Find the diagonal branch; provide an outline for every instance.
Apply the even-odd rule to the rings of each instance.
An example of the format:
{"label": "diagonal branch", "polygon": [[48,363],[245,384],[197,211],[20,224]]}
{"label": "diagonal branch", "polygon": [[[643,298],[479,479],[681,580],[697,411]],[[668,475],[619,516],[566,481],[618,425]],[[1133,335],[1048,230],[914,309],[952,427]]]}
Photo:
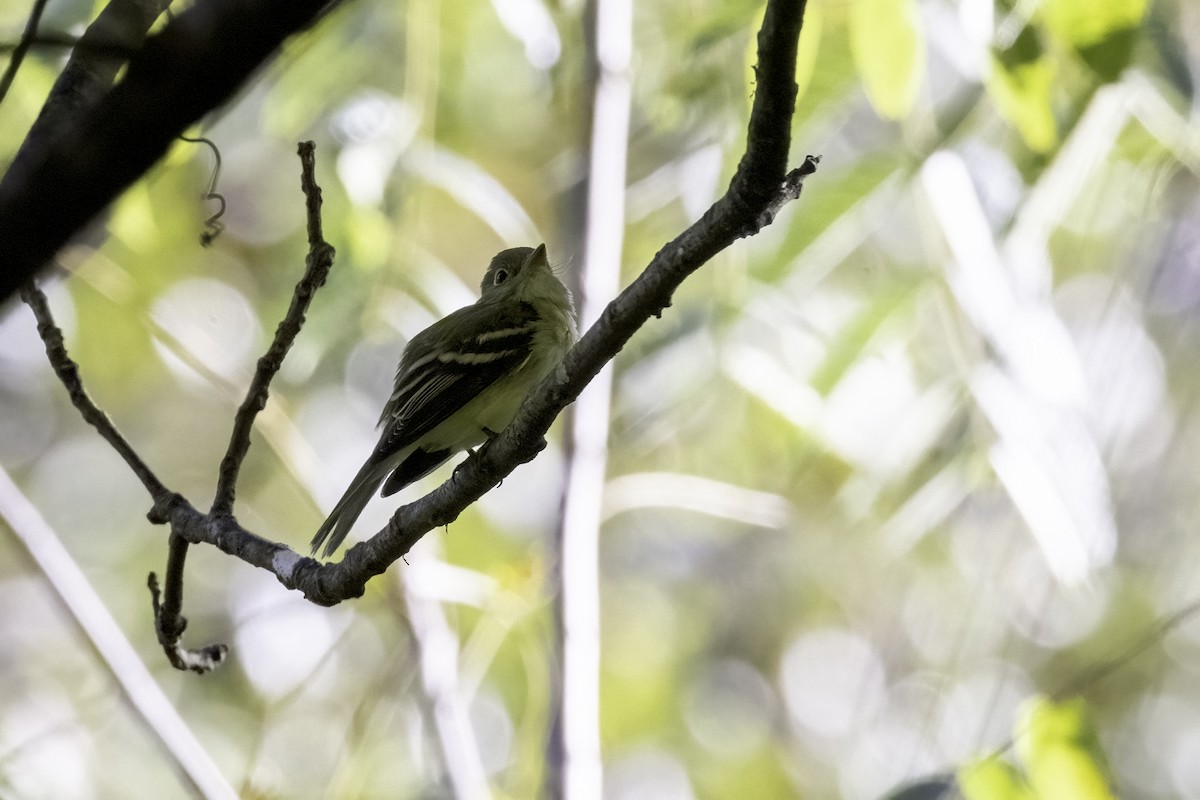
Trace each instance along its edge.
{"label": "diagonal branch", "polygon": [[9,63],[0,79],[0,103],[5,98],[28,51],[37,39],[37,29],[47,4],[47,0],[36,0],[28,18],[25,30],[17,45],[13,48]]}
{"label": "diagonal branch", "polygon": [[[324,565],[241,528],[230,512],[237,466],[222,470],[221,483],[229,499],[215,504],[213,513],[201,513],[187,499],[138,473],[153,497],[152,522],[170,524],[173,540],[209,544],[250,564],[271,571],[286,587],[300,590],[312,602],[328,606],[363,593],[367,581],[406,553],[427,531],[449,523],[520,464],[530,460],[545,446],[544,436],[555,418],[648,320],[670,306],[673,293],[689,275],[738,238],[752,235],[771,222],[784,204],[798,196],[805,177],[815,171],[818,159],[810,155],[800,168],[786,172],[796,88],[793,77],[797,41],[805,5],[804,0],[769,0],[759,38],[758,82],[750,122],[747,149],[725,195],[694,224],[662,248],[642,274],[613,300],[555,371],[526,398],[514,422],[477,455],[467,459],[448,481],[420,500],[400,508],[381,532],[350,549],[341,562]],[[245,453],[256,392],[252,390],[236,424],[229,457],[237,465]],[[332,258],[332,252],[310,225],[310,270],[320,254]],[[300,323],[309,298],[292,300]],[[0,231],[3,224],[3,195],[0,191]],[[132,452],[122,439],[117,449]],[[263,378],[263,399],[269,376]]]}
{"label": "diagonal branch", "polygon": [[20,171],[28,167],[41,149],[83,111],[110,89],[118,73],[130,56],[140,48],[150,27],[169,5],[171,0],[111,0],[96,17],[74,45],[70,56],[19,151],[10,170]]}
{"label": "diagonal branch", "polygon": [[0,466],[0,516],[25,555],[32,561],[70,618],[80,630],[119,687],[129,705],[176,765],[190,795],[207,798],[235,798],[237,794],[166,695],[85,575],[53,530],[29,499],[23,495],[7,473]]}
{"label": "diagonal branch", "polygon": [[44,344],[51,366],[67,390],[73,404],[80,412],[85,421],[92,426],[117,452],[141,481],[156,503],[168,497],[170,492],[119,431],[105,413],[98,407],[87,393],[80,376],[78,366],[70,357],[66,349],[62,332],[53,319],[45,294],[36,284],[30,281],[22,290],[22,297],[32,310],[37,322],[38,332]]}
{"label": "diagonal branch", "polygon": [[[6,256],[5,268],[0,274],[0,301],[8,297],[49,260],[70,238],[163,155],[175,137],[198,119],[225,101],[289,36],[310,26],[339,0],[198,0],[149,40],[130,59],[123,79],[83,113],[74,115],[53,135],[31,135],[23,147],[27,156],[14,162],[0,182],[0,236]],[[122,0],[136,5],[150,0]]]}
{"label": "diagonal branch", "polygon": [[448,481],[417,502],[401,507],[382,531],[348,550],[341,562],[324,565],[242,529],[232,518],[203,515],[180,496],[156,504],[155,514],[171,523],[173,531],[194,543],[206,542],[253,565],[272,571],[285,586],[300,590],[313,602],[327,606],[363,594],[366,582],[401,557],[428,531],[449,523],[520,464],[531,460],[545,445],[544,435],[556,417],[651,316],[660,316],[685,278],[738,238],[752,235],[771,222],[784,203],[798,196],[805,177],[815,171],[819,159],[810,155],[801,167],[785,174],[795,96],[794,59],[805,3],[792,0],[770,0],[759,37],[759,79],[750,122],[750,143],[726,194],[695,223],[658,253],[646,270],[612,302],[566,357],[562,365],[527,397],[514,422],[477,455],[467,459]]}
{"label": "diagonal branch", "polygon": [[[565,358],[563,364],[528,396],[513,423],[476,457],[469,458],[452,478],[425,498],[400,508],[383,531],[346,552],[338,577],[368,577],[383,571],[430,529],[450,523],[467,507],[521,464],[532,459],[544,446],[544,435],[557,416],[651,316],[659,317],[684,279],[736,239],[755,234],[774,217],[782,203],[798,196],[804,178],[816,170],[819,157],[809,156],[801,167],[785,175],[797,87],[793,78],[797,45],[805,4],[804,0],[769,0],[758,38],[758,82],[749,125],[748,145],[727,191],[700,219],[663,248],[641,274],[606,309]],[[340,591],[362,591],[360,586],[335,584]]]}

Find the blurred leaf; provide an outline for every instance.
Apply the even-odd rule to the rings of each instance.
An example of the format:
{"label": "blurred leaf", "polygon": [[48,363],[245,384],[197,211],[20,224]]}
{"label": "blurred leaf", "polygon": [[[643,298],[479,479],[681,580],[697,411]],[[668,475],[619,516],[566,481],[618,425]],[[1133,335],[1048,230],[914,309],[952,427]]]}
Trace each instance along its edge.
{"label": "blurred leaf", "polygon": [[1134,44],[1147,8],[1147,0],[1097,0],[1091,3],[1084,0],[1047,0],[1042,7],[1041,14],[1047,30],[1059,40],[1076,51],[1090,68],[1106,82],[1114,81],[1130,62]]}
{"label": "blurred leaf", "polygon": [[697,782],[701,797],[735,798],[740,797],[765,798],[782,798],[794,795],[794,788],[786,772],[781,766],[785,762],[775,747],[758,749],[745,759],[731,758],[709,758],[706,769],[698,771]]}
{"label": "blurred leaf", "polygon": [[1009,48],[993,53],[993,69],[987,84],[1000,114],[1015,127],[1028,147],[1036,153],[1048,153],[1058,141],[1057,127],[1051,104],[1051,92],[1055,75],[1054,65],[1046,55],[1034,29],[1026,26]]}
{"label": "blurred leaf", "polygon": [[958,785],[964,800],[1035,800],[1035,796],[1016,769],[996,756],[992,756],[979,760],[970,762],[958,771]]}
{"label": "blurred leaf", "polygon": [[826,356],[809,377],[808,382],[820,394],[828,394],[853,366],[869,355],[869,344],[878,331],[896,314],[911,309],[912,291],[910,286],[900,286],[875,292],[858,315],[830,339]]}
{"label": "blurred leaf", "polygon": [[1116,796],[1110,790],[1105,759],[1092,721],[1084,700],[1077,698],[1057,703],[1045,697],[1031,699],[1021,714],[1018,729],[1017,747],[1025,764],[1030,781],[1037,796],[1047,798],[1075,798],[1079,800],[1107,800]]}
{"label": "blurred leaf", "polygon": [[367,271],[374,271],[384,266],[387,262],[392,244],[392,230],[390,222],[381,211],[371,208],[359,208],[347,217],[347,234],[349,259],[356,268]]}
{"label": "blurred leaf", "polygon": [[918,92],[925,62],[925,43],[916,3],[911,0],[855,0],[851,8],[850,25],[850,41],[855,63],[871,104],[881,116],[891,119],[902,118],[910,109]]}
{"label": "blurred leaf", "polygon": [[1131,61],[1134,45],[1139,34],[1139,28],[1131,27],[1115,31],[1099,43],[1079,49],[1079,53],[1086,64],[1105,82],[1111,82],[1117,79]]}
{"label": "blurred leaf", "polygon": [[1113,34],[1139,27],[1148,6],[1146,0],[1045,0],[1041,9],[1042,18],[1048,30],[1060,40],[1078,49],[1092,47],[1110,38]]}

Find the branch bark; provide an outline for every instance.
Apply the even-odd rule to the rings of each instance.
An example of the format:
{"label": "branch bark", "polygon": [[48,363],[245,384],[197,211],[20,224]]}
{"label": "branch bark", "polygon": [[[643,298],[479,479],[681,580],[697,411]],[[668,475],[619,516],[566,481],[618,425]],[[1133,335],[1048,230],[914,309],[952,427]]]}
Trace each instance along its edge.
{"label": "branch bark", "polygon": [[231,440],[221,463],[211,514],[232,514],[237,478],[250,445],[250,433],[256,416],[266,405],[270,382],[278,371],[304,323],[306,313],[316,292],[324,283],[333,264],[335,250],[323,238],[321,212],[322,192],[315,178],[315,144],[310,141],[299,144],[298,152],[302,165],[301,186],[306,199],[307,232],[310,249],[306,261],[306,272],[297,285],[287,314],[278,327],[268,351],[260,358],[247,395],[236,415]]}
{"label": "branch bark", "polygon": [[[647,320],[670,306],[673,293],[689,275],[738,238],[752,235],[771,222],[784,204],[798,196],[805,177],[815,171],[818,159],[810,155],[800,168],[786,172],[796,88],[793,77],[797,42],[805,5],[804,0],[769,0],[758,39],[759,61],[757,86],[750,121],[747,149],[726,192],[698,221],[662,248],[642,274],[613,300],[555,371],[528,395],[513,423],[477,454],[467,459],[446,483],[416,502],[401,507],[382,531],[349,549],[341,562],[324,564],[298,554],[285,544],[265,540],[240,526],[232,514],[233,484],[248,445],[249,424],[257,410],[260,384],[263,396],[276,362],[264,357],[236,426],[229,453],[232,465],[221,468],[228,501],[219,500],[208,514],[200,512],[186,498],[163,487],[129,447],[107,437],[146,484],[154,504],[149,516],[152,522],[170,525],[172,536],[192,544],[208,544],[275,575],[288,588],[299,590],[313,603],[331,605],[363,594],[367,580],[383,572],[429,530],[446,525],[519,465],[534,458],[545,445],[544,435],[554,420]],[[308,302],[299,289],[289,316],[299,307],[296,329]]]}
{"label": "branch bark", "polygon": [[[0,302],[9,297],[44,265],[80,229],[164,154],[174,138],[205,114],[224,102],[289,36],[307,27],[339,0],[199,0],[149,40],[130,58],[124,79],[83,111],[46,127],[36,126],[0,183],[0,245],[5,253],[6,268],[0,275]],[[115,5],[133,10],[156,6],[140,0],[123,0]],[[95,86],[83,92],[89,98]]]}

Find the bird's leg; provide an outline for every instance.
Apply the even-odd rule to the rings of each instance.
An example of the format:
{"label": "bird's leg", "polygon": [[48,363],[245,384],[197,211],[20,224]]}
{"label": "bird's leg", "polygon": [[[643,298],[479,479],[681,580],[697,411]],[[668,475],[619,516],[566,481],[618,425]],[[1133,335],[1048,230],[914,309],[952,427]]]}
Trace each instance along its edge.
{"label": "bird's leg", "polygon": [[459,463],[454,469],[454,474],[456,477],[458,473],[469,460],[480,456],[495,437],[499,434],[484,426],[481,430],[486,437],[483,443],[474,447],[465,448],[469,455],[468,458]]}

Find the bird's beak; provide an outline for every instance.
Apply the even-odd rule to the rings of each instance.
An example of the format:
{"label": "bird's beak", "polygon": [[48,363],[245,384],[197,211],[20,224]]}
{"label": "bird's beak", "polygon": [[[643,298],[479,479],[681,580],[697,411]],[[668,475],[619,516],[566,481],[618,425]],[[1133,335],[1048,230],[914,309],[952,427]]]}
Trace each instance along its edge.
{"label": "bird's beak", "polygon": [[526,263],[527,267],[533,266],[548,267],[548,259],[545,244],[541,243],[537,247],[529,257]]}

